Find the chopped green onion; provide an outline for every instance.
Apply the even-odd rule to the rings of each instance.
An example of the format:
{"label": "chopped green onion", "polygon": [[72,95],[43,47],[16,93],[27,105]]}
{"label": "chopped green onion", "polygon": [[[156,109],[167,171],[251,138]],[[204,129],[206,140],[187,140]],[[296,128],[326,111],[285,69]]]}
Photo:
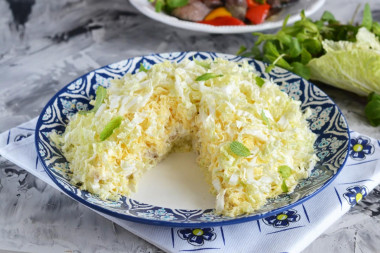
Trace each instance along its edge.
{"label": "chopped green onion", "polygon": [[217,75],[219,74],[210,73],[206,73],[202,75],[197,77],[196,80],[197,81],[205,81],[213,78],[222,77],[223,75],[221,74]]}
{"label": "chopped green onion", "polygon": [[261,115],[262,119],[266,125],[270,128],[271,128],[269,120],[265,114],[263,110],[262,109]]}
{"label": "chopped green onion", "polygon": [[109,122],[107,124],[104,128],[100,134],[100,140],[103,141],[105,140],[112,135],[113,131],[120,126],[123,119],[123,117],[119,116],[115,118],[114,118]]}
{"label": "chopped green onion", "polygon": [[140,65],[139,71],[142,72],[148,72],[148,68],[147,70],[145,67],[141,62]]}
{"label": "chopped green onion", "polygon": [[281,175],[283,179],[283,181],[281,187],[281,188],[285,193],[289,191],[287,186],[285,180],[286,179],[289,177],[290,177],[292,169],[288,166],[284,165],[278,167],[278,171]]}
{"label": "chopped green onion", "polygon": [[292,169],[289,166],[283,165],[278,167],[278,171],[284,179],[288,178],[291,174]]}
{"label": "chopped green onion", "polygon": [[202,62],[195,59],[192,60],[198,65],[201,66],[206,69],[210,69],[211,67],[211,63],[206,63],[208,62],[202,61]]}
{"label": "chopped green onion", "polygon": [[284,193],[287,193],[289,190],[287,185],[285,181],[285,178],[282,183],[281,188]]}
{"label": "chopped green onion", "polygon": [[264,85],[265,81],[264,79],[258,76],[255,77],[256,84],[260,87],[262,87]]}

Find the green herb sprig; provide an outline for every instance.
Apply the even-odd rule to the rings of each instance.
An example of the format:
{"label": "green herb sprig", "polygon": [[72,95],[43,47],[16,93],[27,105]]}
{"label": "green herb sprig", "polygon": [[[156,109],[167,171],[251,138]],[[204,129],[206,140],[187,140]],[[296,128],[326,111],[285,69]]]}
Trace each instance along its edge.
{"label": "green herb sprig", "polygon": [[310,70],[307,64],[311,59],[322,56],[324,52],[322,45],[322,40],[327,39],[335,41],[345,40],[346,41],[355,41],[357,33],[360,27],[366,27],[380,38],[380,24],[373,21],[370,7],[367,3],[364,8],[362,24],[358,26],[350,24],[342,24],[336,20],[334,16],[331,12],[325,11],[319,20],[313,21],[305,16],[304,10],[300,12],[301,19],[290,26],[287,26],[288,17],[284,20],[282,28],[275,34],[253,33],[257,38],[256,42],[249,52],[245,46],[240,47],[238,54],[247,57],[252,57],[266,62],[270,64],[266,70],[270,72],[275,65],[284,68],[297,74],[306,79],[310,79]]}
{"label": "green herb sprig", "polygon": [[235,155],[243,157],[247,157],[247,156],[251,155],[251,153],[249,149],[243,144],[237,141],[234,141],[230,143],[230,149]]}
{"label": "green herb sprig", "polygon": [[148,70],[141,62],[140,64],[139,71],[142,72],[148,72]]}
{"label": "green herb sprig", "polygon": [[[347,24],[343,24],[335,19],[334,15],[330,11],[325,11],[319,20],[314,21],[306,17],[304,11],[300,12],[301,19],[292,25],[287,26],[289,16],[284,20],[282,28],[275,34],[253,33],[258,38],[250,50],[243,46],[241,46],[237,54],[246,57],[250,57],[267,62],[266,72],[270,72],[275,66],[281,67],[293,72],[306,79],[310,79],[311,73],[308,63],[314,58],[318,58],[325,54],[322,44],[322,40],[343,41],[355,42],[358,31],[361,27],[365,27],[380,39],[380,23],[373,20],[369,4],[367,2],[364,7],[363,16],[361,24],[356,25],[352,24],[359,7],[357,8],[351,22]],[[379,104],[376,96],[370,95],[369,102],[365,109],[365,113],[371,125],[376,126],[380,125],[378,117]]]}
{"label": "green herb sprig", "polygon": [[283,179],[281,187],[282,191],[285,193],[289,192],[288,186],[287,185],[285,179]]}

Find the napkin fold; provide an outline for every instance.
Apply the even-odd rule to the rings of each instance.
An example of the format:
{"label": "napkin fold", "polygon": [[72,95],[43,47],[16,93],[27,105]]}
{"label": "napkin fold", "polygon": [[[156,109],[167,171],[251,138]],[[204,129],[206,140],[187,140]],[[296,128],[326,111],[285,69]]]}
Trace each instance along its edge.
{"label": "napkin fold", "polygon": [[[165,251],[170,252],[186,252],[190,251],[219,252],[300,252],[337,220],[347,212],[351,207],[355,205],[380,183],[380,141],[356,132],[351,132],[351,139],[349,155],[344,168],[334,181],[318,194],[302,204],[288,210],[263,219],[239,224],[217,227],[182,228],[153,226],[126,221],[95,211],[101,215]],[[37,118],[0,134],[0,155],[44,181],[58,190],[60,190],[49,177],[40,163],[35,149],[34,134]]]}

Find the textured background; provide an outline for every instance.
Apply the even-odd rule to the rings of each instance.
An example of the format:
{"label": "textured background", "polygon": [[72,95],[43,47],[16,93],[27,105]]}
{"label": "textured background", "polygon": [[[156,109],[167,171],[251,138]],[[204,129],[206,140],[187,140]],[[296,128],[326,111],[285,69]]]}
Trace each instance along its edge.
{"label": "textured background", "polygon": [[[40,111],[50,97],[66,84],[77,77],[95,68],[130,57],[148,54],[154,52],[185,51],[193,50],[222,52],[234,54],[242,44],[248,46],[253,45],[253,36],[249,34],[231,35],[210,35],[173,28],[149,19],[142,15],[125,0],[104,1],[100,0],[9,0],[0,2],[0,132],[38,116]],[[160,252],[158,249],[58,192],[30,174],[0,157],[0,250],[34,252]],[[304,252],[380,252],[380,186],[308,247]],[[351,129],[380,139],[380,128],[373,128],[367,122],[363,112],[366,100],[350,93],[319,85],[339,105],[347,119]],[[332,11],[337,19],[348,21],[360,0],[331,0],[317,13],[312,16],[318,19],[325,9]],[[371,5],[375,20],[380,21],[380,1],[368,1]],[[360,9],[356,20],[360,20],[362,14]]]}

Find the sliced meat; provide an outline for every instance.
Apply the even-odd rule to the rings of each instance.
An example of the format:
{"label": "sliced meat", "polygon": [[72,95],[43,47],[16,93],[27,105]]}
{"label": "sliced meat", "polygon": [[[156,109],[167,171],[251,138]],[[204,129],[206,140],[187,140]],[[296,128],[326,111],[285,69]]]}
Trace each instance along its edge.
{"label": "sliced meat", "polygon": [[222,0],[203,0],[203,3],[208,7],[212,9],[218,7],[222,6],[223,4]]}
{"label": "sliced meat", "polygon": [[188,2],[190,3],[185,6],[177,8],[173,10],[172,15],[178,18],[185,20],[192,21],[194,22],[203,20],[207,14],[211,11],[211,9],[207,7],[204,3],[199,0],[191,1]]}
{"label": "sliced meat", "polygon": [[267,0],[267,3],[272,6],[271,7],[276,9],[277,8],[281,8],[286,5],[296,1],[298,0]]}
{"label": "sliced meat", "polygon": [[245,0],[226,0],[226,4],[225,5],[227,9],[232,15],[232,16],[237,18],[241,20],[244,20],[247,9],[247,1]]}

